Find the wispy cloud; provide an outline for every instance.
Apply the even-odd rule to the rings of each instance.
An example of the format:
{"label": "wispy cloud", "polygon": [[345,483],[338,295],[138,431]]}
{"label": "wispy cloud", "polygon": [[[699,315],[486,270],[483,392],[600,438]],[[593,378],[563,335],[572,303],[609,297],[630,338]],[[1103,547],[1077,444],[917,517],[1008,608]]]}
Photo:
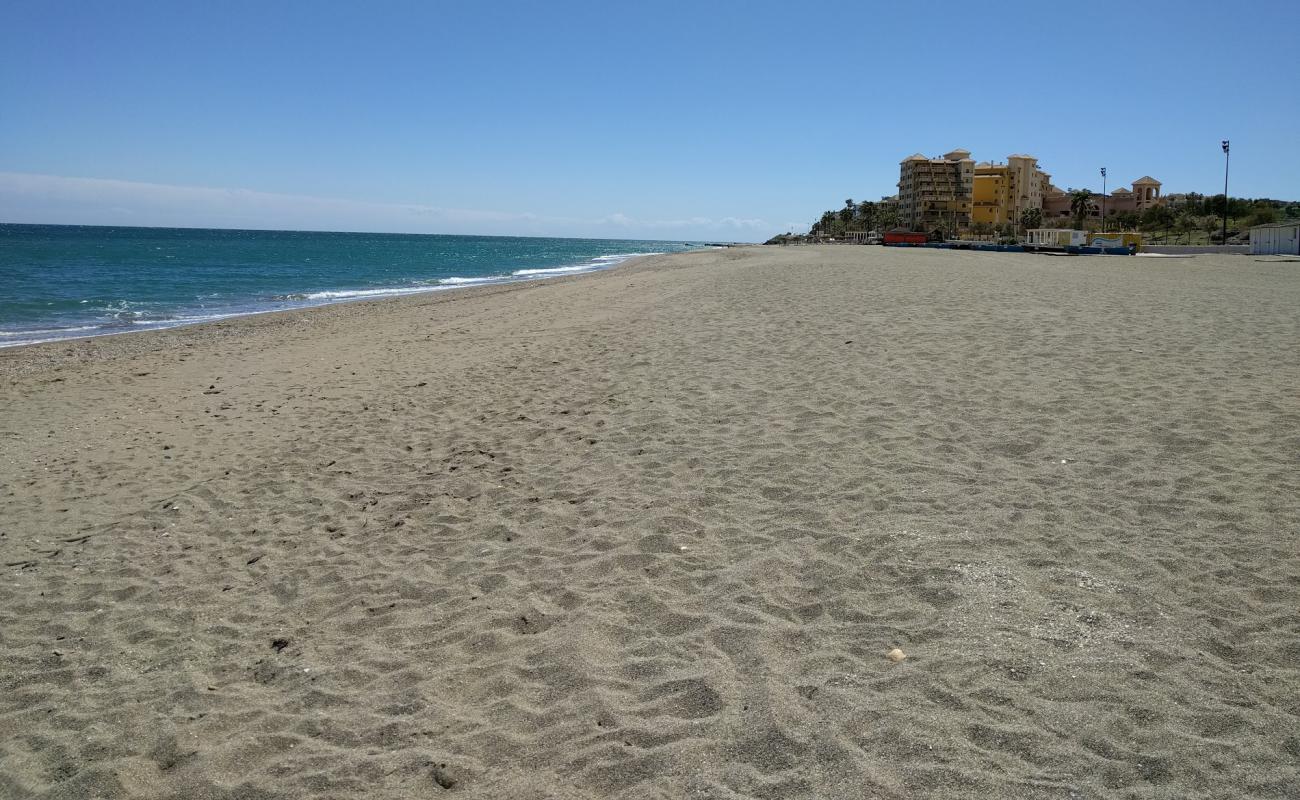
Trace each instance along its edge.
{"label": "wispy cloud", "polygon": [[718,219],[701,216],[668,220],[638,219],[619,212],[589,219],[510,211],[456,208],[410,203],[371,202],[233,188],[196,187],[118,180],[0,172],[0,220],[9,222],[308,229],[413,232],[636,236],[710,236],[759,230],[768,226],[763,220],[730,216]]}
{"label": "wispy cloud", "polygon": [[597,222],[603,224],[647,228],[717,228],[742,230],[768,227],[763,219],[751,218],[726,217],[719,219],[700,216],[682,219],[658,220],[644,220],[636,219],[620,213],[615,213],[602,218]]}

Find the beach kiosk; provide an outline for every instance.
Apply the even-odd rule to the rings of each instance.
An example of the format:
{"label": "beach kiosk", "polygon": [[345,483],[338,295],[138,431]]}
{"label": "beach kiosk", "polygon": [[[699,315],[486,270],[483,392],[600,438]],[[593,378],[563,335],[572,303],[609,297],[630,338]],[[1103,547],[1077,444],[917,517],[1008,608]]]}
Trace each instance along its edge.
{"label": "beach kiosk", "polygon": [[1087,231],[1072,229],[1029,229],[1027,244],[1056,247],[1083,246],[1087,245]]}
{"label": "beach kiosk", "polygon": [[1094,232],[1089,235],[1089,246],[1100,249],[1106,253],[1119,253],[1138,252],[1142,247],[1142,235],[1138,232],[1123,231],[1125,232],[1110,232],[1102,233]]}
{"label": "beach kiosk", "polygon": [[1088,244],[1088,235],[1086,231],[1070,229],[1037,228],[1028,230],[1025,248],[1035,250],[1063,250],[1070,247],[1082,247]]}

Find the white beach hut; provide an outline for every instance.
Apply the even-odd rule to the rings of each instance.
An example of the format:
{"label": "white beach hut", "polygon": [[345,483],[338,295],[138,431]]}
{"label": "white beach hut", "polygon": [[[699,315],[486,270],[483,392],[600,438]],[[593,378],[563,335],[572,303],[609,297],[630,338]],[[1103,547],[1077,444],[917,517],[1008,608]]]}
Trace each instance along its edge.
{"label": "white beach hut", "polygon": [[1084,246],[1088,244],[1086,231],[1071,229],[1060,229],[1037,228],[1028,230],[1027,244],[1035,246],[1061,247],[1068,246]]}
{"label": "white beach hut", "polygon": [[1250,253],[1256,255],[1263,254],[1300,255],[1300,220],[1291,220],[1283,222],[1255,226],[1250,229]]}

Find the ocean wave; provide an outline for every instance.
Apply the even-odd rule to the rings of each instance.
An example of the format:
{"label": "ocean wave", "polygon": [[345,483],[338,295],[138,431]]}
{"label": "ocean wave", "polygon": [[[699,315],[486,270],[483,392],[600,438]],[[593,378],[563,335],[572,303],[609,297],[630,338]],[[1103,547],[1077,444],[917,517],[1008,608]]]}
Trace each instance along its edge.
{"label": "ocean wave", "polygon": [[350,289],[328,290],[280,296],[275,299],[306,301],[337,301],[423,293],[451,287],[464,287],[506,282],[513,278],[537,278],[549,276],[556,276],[601,270],[637,257],[661,254],[656,252],[636,252],[599,256],[582,263],[548,268],[536,268],[516,270],[508,274],[486,275],[473,277],[451,276],[439,279],[433,284],[365,289]]}
{"label": "ocean wave", "polygon": [[633,252],[635,253],[615,254],[595,257],[584,263],[552,268],[525,269],[513,271],[511,276],[524,277],[540,277],[548,275],[557,275],[573,274],[604,269],[634,258],[662,254],[657,252]]}
{"label": "ocean wave", "polygon": [[167,327],[214,321],[257,313],[267,313],[275,309],[257,309],[245,311],[236,311],[208,314],[170,317],[164,320],[151,321],[146,319],[137,324],[154,324]]}
{"label": "ocean wave", "polygon": [[300,298],[308,301],[319,300],[340,300],[370,298],[423,293],[438,290],[438,286],[421,285],[417,286],[383,288],[373,289],[333,290],[313,292],[302,294]]}
{"label": "ocean wave", "polygon": [[467,286],[498,282],[504,280],[503,276],[460,277],[454,276],[440,279],[439,284],[447,286]]}
{"label": "ocean wave", "polygon": [[82,338],[88,338],[94,334],[86,334],[82,336],[56,337],[32,339],[25,339],[14,341],[0,341],[0,349],[52,342],[67,341],[71,339]]}
{"label": "ocean wave", "polygon": [[594,270],[594,266],[585,264],[551,268],[542,268],[517,270],[511,273],[511,275],[520,277],[527,276],[536,276],[569,274]]}
{"label": "ocean wave", "polygon": [[0,330],[0,348],[42,343],[65,341],[117,334],[143,330],[159,330],[267,312],[269,310],[253,310],[206,314],[183,314],[179,315],[159,314],[137,317],[114,317],[95,324],[50,328],[9,330]]}
{"label": "ocean wave", "polygon": [[49,334],[56,334],[71,333],[79,331],[94,330],[100,327],[99,325],[84,325],[82,326],[72,326],[64,328],[55,328],[22,330],[6,331],[0,330],[0,337],[18,337],[37,336]]}

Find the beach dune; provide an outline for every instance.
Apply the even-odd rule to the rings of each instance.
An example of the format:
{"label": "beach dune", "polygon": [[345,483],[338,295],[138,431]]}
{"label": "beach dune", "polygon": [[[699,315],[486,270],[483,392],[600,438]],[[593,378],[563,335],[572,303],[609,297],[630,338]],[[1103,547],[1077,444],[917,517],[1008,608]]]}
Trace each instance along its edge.
{"label": "beach dune", "polygon": [[0,798],[905,798],[1300,797],[1300,394],[1300,272],[1297,265],[1226,256],[1185,259],[1084,258],[863,247],[750,247],[657,257],[581,277],[274,314],[182,329],[0,350]]}

